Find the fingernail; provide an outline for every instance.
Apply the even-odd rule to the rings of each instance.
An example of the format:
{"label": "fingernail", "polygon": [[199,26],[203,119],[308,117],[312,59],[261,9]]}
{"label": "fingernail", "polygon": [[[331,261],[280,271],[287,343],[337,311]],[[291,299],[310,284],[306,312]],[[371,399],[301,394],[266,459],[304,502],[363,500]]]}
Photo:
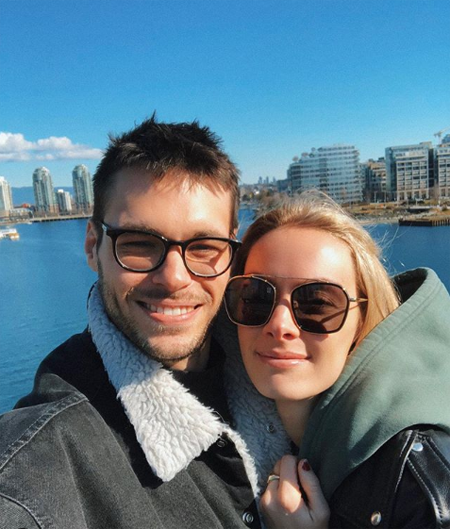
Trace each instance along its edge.
{"label": "fingernail", "polygon": [[302,464],[302,469],[305,471],[310,471],[311,469],[311,467],[308,461],[306,460],[304,460]]}

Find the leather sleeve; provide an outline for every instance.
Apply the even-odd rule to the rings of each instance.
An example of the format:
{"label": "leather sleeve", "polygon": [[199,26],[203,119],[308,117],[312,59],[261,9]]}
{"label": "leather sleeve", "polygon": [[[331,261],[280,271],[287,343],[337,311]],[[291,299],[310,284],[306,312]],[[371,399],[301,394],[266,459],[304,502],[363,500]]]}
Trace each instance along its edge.
{"label": "leather sleeve", "polygon": [[376,453],[348,476],[333,494],[330,503],[331,513],[330,528],[358,529],[376,527],[380,529],[429,529],[450,527],[450,436],[441,431],[418,429],[403,431],[383,445]]}
{"label": "leather sleeve", "polygon": [[437,527],[434,513],[428,498],[423,493],[414,475],[412,474],[408,464],[407,464],[398,486],[395,496],[395,501],[392,514],[392,527],[407,529],[433,529]]}
{"label": "leather sleeve", "polygon": [[446,433],[436,430],[430,430],[417,433],[408,455],[404,472],[401,478],[396,494],[396,501],[394,509],[393,523],[394,527],[441,528],[450,527],[450,438]]}

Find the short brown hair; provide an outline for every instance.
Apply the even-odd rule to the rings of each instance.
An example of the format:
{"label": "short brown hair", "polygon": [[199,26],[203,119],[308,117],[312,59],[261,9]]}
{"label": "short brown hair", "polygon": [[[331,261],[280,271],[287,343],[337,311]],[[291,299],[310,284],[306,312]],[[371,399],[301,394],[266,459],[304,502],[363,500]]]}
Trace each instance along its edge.
{"label": "short brown hair", "polygon": [[230,191],[232,199],[232,223],[230,233],[237,229],[238,223],[239,195],[239,171],[221,147],[221,139],[207,127],[201,127],[197,121],[190,123],[159,123],[154,115],[131,130],[116,137],[110,135],[110,143],[97,169],[93,179],[94,197],[94,208],[92,220],[98,225],[103,220],[110,192],[114,185],[115,175],[121,169],[135,167],[148,171],[151,179],[162,180],[166,174],[177,175],[175,169],[180,169],[183,173],[183,178],[187,178],[194,184],[209,186],[213,188],[219,186],[225,191]]}

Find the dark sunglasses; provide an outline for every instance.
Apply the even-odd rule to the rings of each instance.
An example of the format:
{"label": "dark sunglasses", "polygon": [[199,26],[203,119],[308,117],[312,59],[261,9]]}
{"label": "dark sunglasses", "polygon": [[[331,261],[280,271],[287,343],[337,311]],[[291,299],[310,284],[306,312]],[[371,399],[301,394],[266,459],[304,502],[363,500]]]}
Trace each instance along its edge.
{"label": "dark sunglasses", "polygon": [[[311,281],[295,287],[290,293],[290,309],[294,320],[300,329],[307,332],[317,334],[328,334],[338,332],[344,324],[348,314],[350,303],[366,302],[367,298],[354,298],[349,296],[343,287],[337,284],[320,281]],[[226,311],[231,321],[238,325],[253,327],[264,326],[269,322],[277,302],[277,291],[275,286],[265,278],[252,275],[234,276],[228,283],[224,297]]]}

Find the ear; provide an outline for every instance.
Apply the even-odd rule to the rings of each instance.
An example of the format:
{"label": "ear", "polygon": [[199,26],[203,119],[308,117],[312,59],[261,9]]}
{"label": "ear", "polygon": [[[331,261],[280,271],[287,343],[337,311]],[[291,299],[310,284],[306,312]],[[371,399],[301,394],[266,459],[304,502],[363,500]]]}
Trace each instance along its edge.
{"label": "ear", "polygon": [[89,266],[94,272],[98,272],[98,251],[97,253],[98,235],[97,230],[92,220],[89,220],[87,226],[84,247],[85,253],[87,257],[87,261]]}

